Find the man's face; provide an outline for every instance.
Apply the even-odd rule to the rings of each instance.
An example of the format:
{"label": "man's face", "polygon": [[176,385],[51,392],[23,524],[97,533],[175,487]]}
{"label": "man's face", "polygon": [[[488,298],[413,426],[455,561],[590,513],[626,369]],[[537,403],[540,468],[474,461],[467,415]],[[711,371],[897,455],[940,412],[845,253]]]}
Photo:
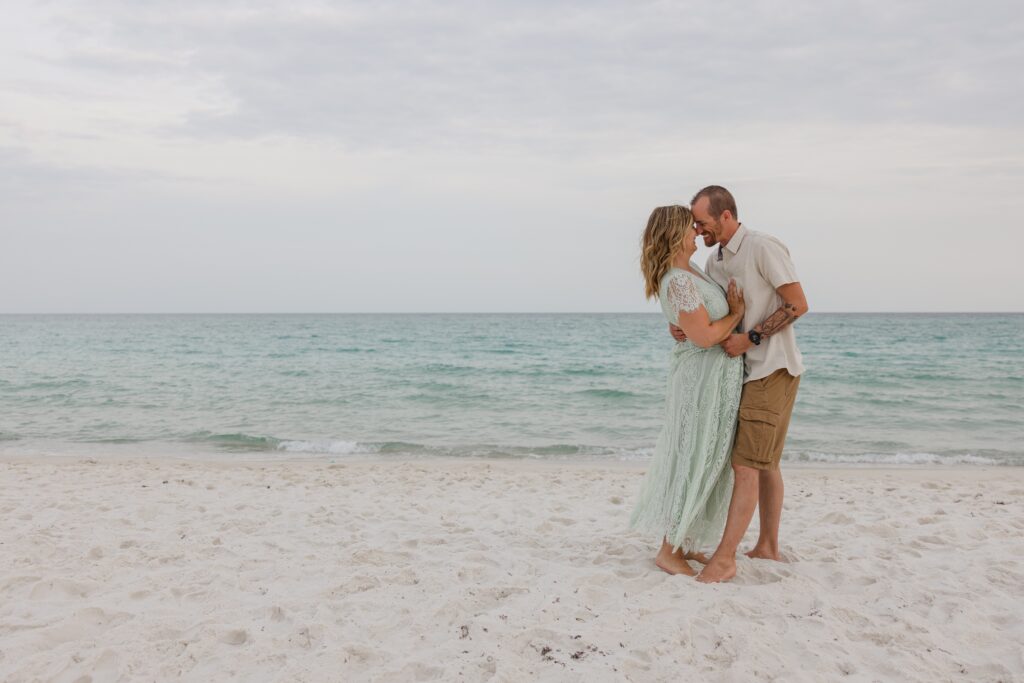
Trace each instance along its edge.
{"label": "man's face", "polygon": [[720,239],[722,228],[720,221],[712,217],[709,211],[710,205],[710,200],[706,197],[701,197],[691,208],[691,212],[694,218],[694,226],[698,235],[702,236],[705,246],[711,247],[718,243]]}

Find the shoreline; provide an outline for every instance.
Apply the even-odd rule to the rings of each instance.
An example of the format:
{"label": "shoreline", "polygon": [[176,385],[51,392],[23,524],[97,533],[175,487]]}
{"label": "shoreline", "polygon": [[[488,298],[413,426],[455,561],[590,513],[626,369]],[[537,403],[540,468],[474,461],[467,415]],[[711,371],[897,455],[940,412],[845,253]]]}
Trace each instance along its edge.
{"label": "shoreline", "polygon": [[[111,462],[188,463],[218,465],[322,465],[343,464],[360,465],[435,464],[440,466],[477,465],[492,465],[516,467],[559,467],[602,468],[645,471],[649,465],[648,461],[607,459],[584,456],[552,457],[548,456],[535,458],[519,456],[483,457],[435,455],[411,456],[399,454],[362,454],[270,455],[263,457],[251,454],[197,453],[193,455],[144,453],[135,455],[121,454],[90,455],[81,453],[40,453],[24,454],[0,452],[0,464],[11,463],[25,464],[59,462],[102,463]],[[785,472],[790,470],[863,471],[951,471],[984,472],[1024,471],[1024,464],[958,463],[912,463],[789,461],[783,460],[781,469]]]}

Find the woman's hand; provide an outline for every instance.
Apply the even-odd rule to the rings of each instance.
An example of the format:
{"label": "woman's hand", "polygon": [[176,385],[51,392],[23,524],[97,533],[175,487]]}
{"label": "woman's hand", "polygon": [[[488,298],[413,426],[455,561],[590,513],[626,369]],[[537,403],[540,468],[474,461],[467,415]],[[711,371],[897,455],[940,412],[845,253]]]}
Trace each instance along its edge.
{"label": "woman's hand", "polygon": [[736,283],[735,279],[730,279],[727,291],[727,300],[731,315],[738,315],[741,319],[745,311],[745,303],[743,294]]}

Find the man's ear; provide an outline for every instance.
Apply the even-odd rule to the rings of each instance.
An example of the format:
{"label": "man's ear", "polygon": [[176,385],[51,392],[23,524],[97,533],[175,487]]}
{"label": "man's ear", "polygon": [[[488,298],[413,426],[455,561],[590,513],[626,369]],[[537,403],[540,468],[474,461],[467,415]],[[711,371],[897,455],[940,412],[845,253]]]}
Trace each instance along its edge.
{"label": "man's ear", "polygon": [[726,209],[723,212],[719,219],[719,223],[720,222],[728,220],[735,218],[734,217],[730,210]]}

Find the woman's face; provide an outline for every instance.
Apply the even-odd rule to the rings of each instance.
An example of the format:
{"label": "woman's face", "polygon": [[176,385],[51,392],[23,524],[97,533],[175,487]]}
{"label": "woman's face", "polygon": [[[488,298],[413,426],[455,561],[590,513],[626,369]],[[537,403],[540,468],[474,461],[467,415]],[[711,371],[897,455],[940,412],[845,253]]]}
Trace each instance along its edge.
{"label": "woman's face", "polygon": [[692,223],[684,232],[683,245],[684,254],[691,255],[696,252],[697,248],[696,241],[698,237],[695,227]]}

